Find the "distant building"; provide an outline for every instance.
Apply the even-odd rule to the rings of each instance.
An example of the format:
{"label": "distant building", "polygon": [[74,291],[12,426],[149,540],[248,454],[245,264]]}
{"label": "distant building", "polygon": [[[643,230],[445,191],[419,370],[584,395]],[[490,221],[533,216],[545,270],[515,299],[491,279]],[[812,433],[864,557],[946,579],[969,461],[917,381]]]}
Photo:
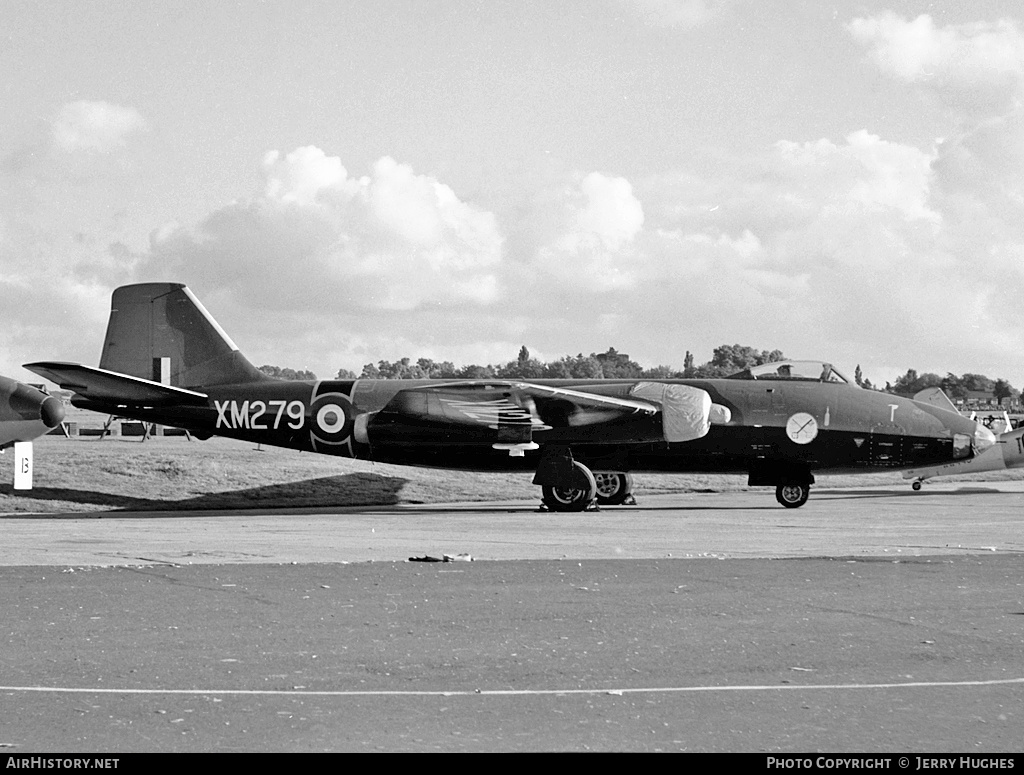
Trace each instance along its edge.
{"label": "distant building", "polygon": [[993,409],[1000,406],[990,391],[968,390],[966,397],[955,399],[954,403],[960,408],[966,410]]}
{"label": "distant building", "polygon": [[958,409],[966,414],[972,412],[998,410],[1007,412],[1008,414],[1017,415],[1024,413],[1021,396],[1009,397],[997,400],[991,392],[985,391],[968,391],[966,398],[958,398],[953,401]]}

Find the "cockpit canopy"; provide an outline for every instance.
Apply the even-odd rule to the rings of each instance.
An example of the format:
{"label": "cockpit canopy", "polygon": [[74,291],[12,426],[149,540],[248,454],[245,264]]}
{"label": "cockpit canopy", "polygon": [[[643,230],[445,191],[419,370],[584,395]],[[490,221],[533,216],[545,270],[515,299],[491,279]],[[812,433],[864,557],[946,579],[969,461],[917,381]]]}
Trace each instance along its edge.
{"label": "cockpit canopy", "polygon": [[783,380],[797,380],[804,381],[825,382],[855,386],[855,384],[829,363],[820,361],[781,361],[764,364],[730,375],[728,379]]}

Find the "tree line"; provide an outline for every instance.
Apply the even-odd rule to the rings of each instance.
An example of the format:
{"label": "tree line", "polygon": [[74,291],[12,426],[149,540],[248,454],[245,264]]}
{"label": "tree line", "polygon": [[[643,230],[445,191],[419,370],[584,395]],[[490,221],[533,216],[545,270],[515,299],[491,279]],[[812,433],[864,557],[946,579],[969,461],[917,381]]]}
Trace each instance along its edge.
{"label": "tree line", "polygon": [[[437,362],[428,358],[411,359],[407,357],[394,361],[381,360],[364,365],[361,374],[343,368],[338,370],[335,379],[440,379],[463,380],[512,379],[666,379],[721,378],[762,364],[787,360],[780,350],[763,350],[738,344],[715,347],[711,360],[699,365],[695,365],[693,353],[686,351],[682,369],[662,365],[646,368],[611,347],[604,353],[579,354],[545,362],[533,357],[526,346],[522,346],[516,359],[500,364],[455,366],[451,361]],[[943,377],[933,373],[920,374],[912,368],[893,383],[887,382],[883,388],[864,376],[858,363],[854,375],[855,384],[867,389],[910,395],[931,387],[940,387],[952,400],[965,399],[972,393],[980,392],[991,395],[996,399],[1019,398],[1020,392],[1003,379],[991,379],[983,375],[967,373],[959,376],[950,372]],[[259,369],[272,377],[294,380],[316,380],[317,376],[310,371],[264,365]]]}
{"label": "tree line", "polygon": [[916,370],[909,369],[906,374],[897,379],[893,385],[887,383],[886,390],[890,392],[914,394],[926,388],[939,387],[953,400],[968,398],[971,393],[982,393],[991,395],[997,400],[1008,398],[1019,399],[1020,391],[1012,387],[1007,380],[999,378],[994,380],[983,375],[968,373],[958,376],[952,373],[947,373],[945,378],[933,373],[918,374]]}
{"label": "tree line", "polygon": [[316,381],[318,378],[316,374],[308,370],[296,370],[289,368],[283,368],[271,365],[264,365],[259,367],[259,371],[269,376],[279,379],[298,381]]}
{"label": "tree line", "polygon": [[[629,379],[641,378],[664,379],[705,378],[724,377],[753,366],[784,360],[785,356],[780,350],[767,351],[737,344],[717,346],[710,361],[695,366],[693,353],[686,352],[682,370],[664,364],[647,369],[612,347],[602,353],[568,355],[553,361],[543,362],[532,356],[524,344],[516,359],[502,364],[456,366],[450,361],[437,362],[428,358],[420,358],[414,361],[408,357],[393,361],[382,360],[364,365],[361,374],[343,368],[338,370],[335,379],[464,379],[471,380],[494,379]],[[285,379],[317,379],[314,373],[264,365],[259,369],[270,376]]]}
{"label": "tree line", "polygon": [[[473,365],[457,367],[450,361],[438,362],[423,357],[414,362],[409,357],[393,362],[383,360],[365,365],[359,379],[423,379],[428,378],[451,379],[670,379],[723,377],[753,366],[786,359],[781,351],[765,351],[739,345],[723,345],[715,349],[712,360],[699,366],[695,365],[692,353],[686,352],[682,370],[662,364],[647,369],[613,347],[602,353],[568,355],[553,361],[543,362],[532,356],[525,345],[521,348],[516,359],[503,364]],[[348,370],[340,370],[338,378],[344,373],[351,374]]]}

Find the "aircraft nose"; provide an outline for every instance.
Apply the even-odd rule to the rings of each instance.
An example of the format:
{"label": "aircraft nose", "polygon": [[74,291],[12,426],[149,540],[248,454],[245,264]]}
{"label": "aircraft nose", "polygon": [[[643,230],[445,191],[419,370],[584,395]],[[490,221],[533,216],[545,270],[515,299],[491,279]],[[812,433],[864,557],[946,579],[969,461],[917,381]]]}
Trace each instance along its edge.
{"label": "aircraft nose", "polygon": [[48,396],[42,403],[40,407],[40,417],[44,424],[48,428],[55,428],[63,421],[65,414],[65,410],[61,401],[53,396]]}
{"label": "aircraft nose", "polygon": [[996,444],[997,440],[995,435],[990,429],[979,423],[978,422],[974,435],[974,454],[979,455]]}

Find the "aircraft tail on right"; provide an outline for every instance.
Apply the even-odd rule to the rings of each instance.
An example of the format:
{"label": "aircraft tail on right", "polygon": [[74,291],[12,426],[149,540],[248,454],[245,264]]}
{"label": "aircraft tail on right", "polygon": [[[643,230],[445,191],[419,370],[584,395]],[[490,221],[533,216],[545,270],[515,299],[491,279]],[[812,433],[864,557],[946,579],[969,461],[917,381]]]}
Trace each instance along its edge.
{"label": "aircraft tail on right", "polygon": [[930,387],[920,391],[913,396],[913,399],[920,402],[927,403],[952,412],[959,413],[957,408],[940,387]]}
{"label": "aircraft tail on right", "polygon": [[194,388],[214,385],[239,384],[270,379],[251,364],[187,286],[179,283],[146,283],[119,287],[112,294],[110,315],[99,368],[177,387]]}

